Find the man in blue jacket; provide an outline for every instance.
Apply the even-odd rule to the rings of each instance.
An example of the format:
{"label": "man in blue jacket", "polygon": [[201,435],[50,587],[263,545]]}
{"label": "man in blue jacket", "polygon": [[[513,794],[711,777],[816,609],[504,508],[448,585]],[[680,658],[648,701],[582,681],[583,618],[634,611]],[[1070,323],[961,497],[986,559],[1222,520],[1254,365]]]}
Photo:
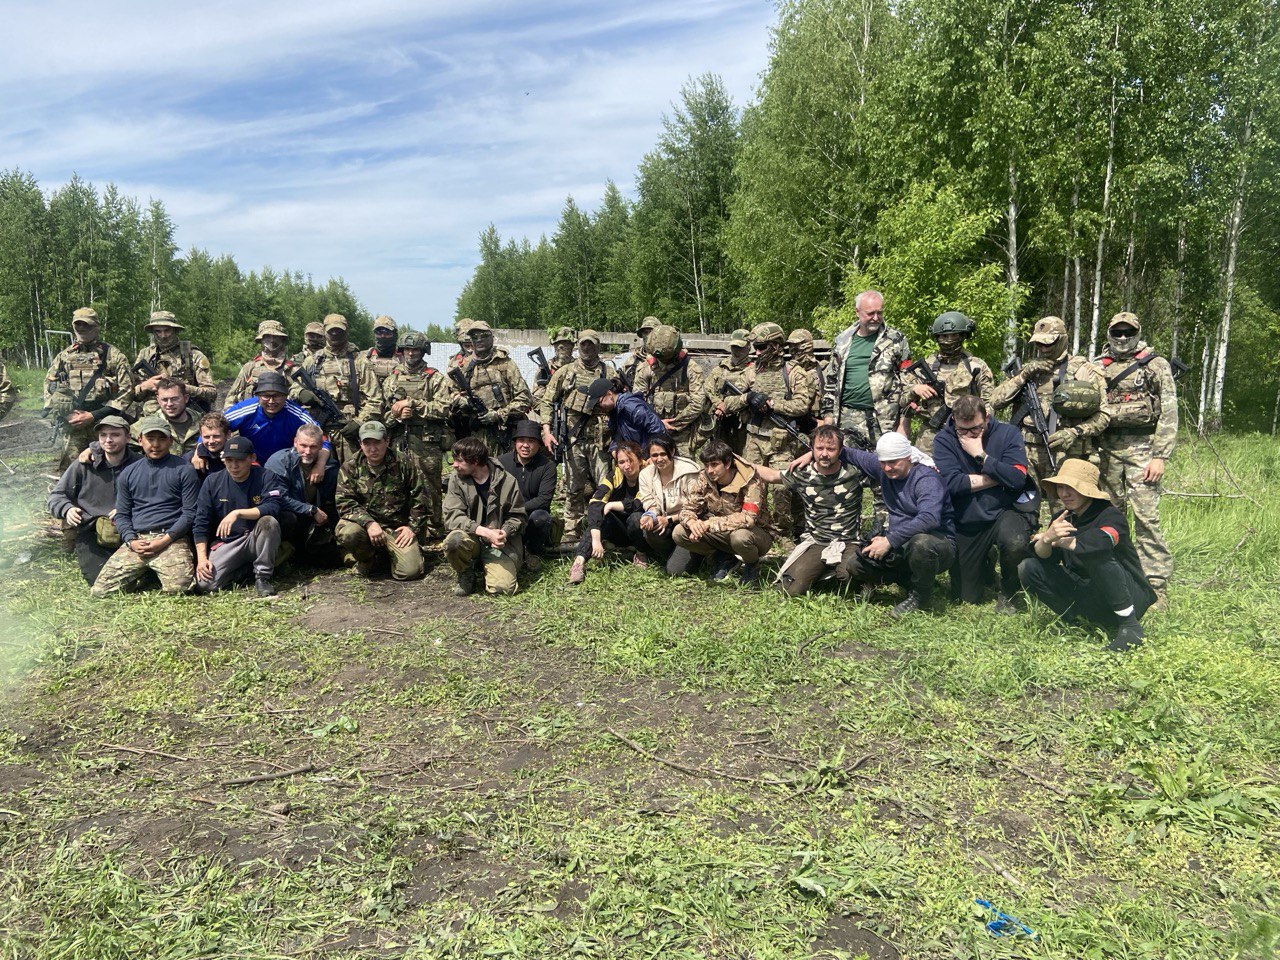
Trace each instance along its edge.
{"label": "man in blue jacket", "polygon": [[598,410],[609,414],[609,431],[612,436],[610,451],[615,451],[621,441],[633,441],[643,450],[647,450],[649,441],[656,436],[669,436],[665,424],[641,394],[637,392],[619,392],[617,382],[607,378],[599,378],[586,387],[587,399],[586,409],[588,413]]}
{"label": "man in blue jacket", "polygon": [[298,556],[304,557],[310,565],[333,566],[340,562],[333,535],[337,519],[336,490],[339,469],[335,459],[330,459],[324,464],[322,480],[313,484],[311,477],[322,450],[323,434],[318,425],[304,424],[296,432],[292,447],[276,452],[264,463],[268,476],[267,487],[280,490],[280,509],[277,516],[284,541],[292,545]]}
{"label": "man in blue jacket", "polygon": [[1012,614],[1023,606],[1017,567],[1030,553],[1030,539],[1041,499],[1028,475],[1027,453],[1020,428],[988,417],[983,399],[965,394],[954,402],[951,418],[935,438],[932,455],[949,493],[955,515],[957,559],[952,569],[952,599],[970,603],[981,603],[991,547],[998,547],[1000,566],[1000,590],[996,605],[997,613]]}
{"label": "man in blue jacket", "polygon": [[276,518],[280,504],[280,491],[268,485],[266,471],[254,462],[254,446],[246,437],[238,436],[227,441],[222,453],[224,469],[209,476],[202,485],[193,528],[196,556],[196,592],[215,592],[239,580],[251,566],[258,596],[267,597],[276,593],[272,582],[276,553],[280,544],[280,527]]}
{"label": "man in blue jacket", "polygon": [[[255,390],[255,396],[236,403],[224,412],[231,429],[251,440],[260,460],[264,462],[277,452],[290,447],[299,427],[305,424],[319,425],[304,408],[288,399],[289,384],[281,373],[269,370],[259,376]],[[332,450],[326,441],[312,479],[318,482]]]}
{"label": "man in blue jacket", "polygon": [[888,515],[887,528],[850,557],[846,563],[851,582],[867,584],[897,582],[908,587],[908,596],[892,608],[895,620],[931,604],[936,575],[952,566],[955,556],[955,538],[951,507],[941,476],[933,469],[931,462],[900,433],[891,431],[878,438],[875,454],[845,446],[842,458],[858,466],[867,477],[880,483]]}

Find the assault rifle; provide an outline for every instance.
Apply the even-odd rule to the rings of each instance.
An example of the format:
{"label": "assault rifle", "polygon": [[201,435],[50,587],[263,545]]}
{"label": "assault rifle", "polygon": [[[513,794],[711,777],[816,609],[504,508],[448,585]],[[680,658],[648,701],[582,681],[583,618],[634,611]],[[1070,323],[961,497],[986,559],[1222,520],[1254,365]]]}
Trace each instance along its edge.
{"label": "assault rifle", "polygon": [[542,348],[538,347],[527,352],[527,357],[535,363],[538,369],[536,380],[536,385],[540,387],[545,385],[551,380],[552,372],[549,363]]}
{"label": "assault rifle", "polygon": [[1170,356],[1169,361],[1171,368],[1173,378],[1176,382],[1186,373],[1190,370],[1189,366],[1176,357]]}
{"label": "assault rifle", "polygon": [[[1033,428],[1043,443],[1050,471],[1056,475],[1058,468],[1057,458],[1049,443],[1050,430],[1035,385],[1028,380],[1023,385],[1019,392],[1022,404],[1009,422],[1017,424],[1030,415],[1032,419]],[[1022,364],[1018,356],[1013,356],[1002,370],[1009,376],[1014,376],[1022,370]]]}
{"label": "assault rifle", "polygon": [[938,379],[935,373],[923,357],[913,363],[903,372],[908,375],[917,373],[935,392],[940,404],[939,408],[933,413],[927,423],[929,429],[935,432],[940,431],[950,415],[951,411],[945,400],[945,389]]}
{"label": "assault rifle", "polygon": [[342,426],[347,419],[330,394],[318,385],[311,373],[303,365],[297,364],[288,372],[296,381],[313,394],[324,415],[320,425],[327,433],[332,425]]}
{"label": "assault rifle", "polygon": [[140,357],[131,368],[134,373],[139,375],[141,379],[146,380],[159,376],[159,372],[150,362]]}
{"label": "assault rifle", "polygon": [[553,458],[556,463],[563,463],[566,457],[572,442],[569,433],[567,414],[563,402],[558,401],[553,404],[550,428],[555,443]]}
{"label": "assault rifle", "polygon": [[467,401],[473,418],[482,421],[489,413],[489,408],[474,392],[462,369],[457,366],[448,371],[447,375],[454,384],[461,396]]}
{"label": "assault rifle", "polygon": [[721,395],[745,396],[751,410],[766,417],[777,427],[783,430],[794,440],[806,449],[812,447],[809,438],[802,433],[792,421],[770,410],[762,403],[752,403],[752,396],[764,396],[754,391],[745,391],[726,379],[722,384],[720,389]]}

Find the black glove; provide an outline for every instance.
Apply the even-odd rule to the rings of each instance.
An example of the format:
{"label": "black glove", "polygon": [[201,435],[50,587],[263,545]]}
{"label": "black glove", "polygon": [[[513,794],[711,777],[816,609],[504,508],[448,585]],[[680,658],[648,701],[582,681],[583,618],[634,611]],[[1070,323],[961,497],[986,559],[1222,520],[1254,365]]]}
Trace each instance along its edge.
{"label": "black glove", "polygon": [[769,396],[763,392],[751,390],[747,393],[746,402],[752,409],[758,413],[763,413],[767,412],[769,400]]}
{"label": "black glove", "polygon": [[352,442],[358,442],[359,433],[361,424],[353,420],[348,420],[339,430],[340,435]]}

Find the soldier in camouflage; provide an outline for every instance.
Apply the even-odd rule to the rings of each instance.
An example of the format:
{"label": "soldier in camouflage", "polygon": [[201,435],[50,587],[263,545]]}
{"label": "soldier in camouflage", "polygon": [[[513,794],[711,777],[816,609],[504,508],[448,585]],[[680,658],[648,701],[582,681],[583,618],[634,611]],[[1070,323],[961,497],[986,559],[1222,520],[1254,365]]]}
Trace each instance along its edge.
{"label": "soldier in camouflage", "polygon": [[1145,574],[1157,597],[1156,606],[1161,609],[1167,601],[1167,589],[1172,570],[1172,555],[1161,532],[1159,518],[1160,482],[1175,446],[1178,424],[1176,385],[1169,360],[1156,354],[1141,338],[1141,325],[1135,313],[1123,312],[1112,317],[1100,363],[1105,378],[1107,429],[1099,438],[1101,470],[1107,492],[1118,509],[1131,508],[1134,520],[1134,541]]}
{"label": "soldier in camouflage", "polygon": [[[154,396],[162,377],[183,382],[187,385],[191,404],[202,414],[211,410],[216,403],[217,387],[213,379],[210,362],[204,353],[178,336],[183,326],[177,322],[174,313],[167,311],[155,311],[150,316],[150,322],[143,328],[151,335],[152,343],[140,350],[133,366],[138,378],[134,392],[134,400],[141,405],[141,415],[148,415],[160,409]],[[144,371],[144,365],[154,370],[154,375]]]}
{"label": "soldier in camouflage", "polygon": [[374,345],[364,354],[373,371],[381,388],[397,365],[399,358],[397,350],[398,344],[398,328],[393,318],[383,315],[376,318],[373,325]]}
{"label": "soldier in camouflage", "polygon": [[866,475],[855,465],[842,463],[843,435],[835,426],[821,425],[815,429],[813,436],[813,457],[809,464],[792,470],[788,467],[780,470],[758,465],[757,474],[765,483],[786,485],[803,506],[807,530],[779,570],[778,582],[790,597],[806,593],[819,580],[832,578],[843,582],[849,579],[848,562],[863,544],[859,538]]}
{"label": "soldier in camouflage", "polygon": [[[544,391],[539,409],[543,444],[554,455],[562,455],[565,473],[565,542],[576,543],[580,541],[587,500],[609,470],[608,452],[610,440],[608,413],[592,406],[587,391],[595,380],[616,377],[616,371],[612,364],[600,359],[600,337],[594,330],[584,329],[578,337],[578,358],[555,372]],[[562,445],[551,428],[563,416]]]}
{"label": "soldier in camouflage", "polygon": [[742,455],[746,441],[745,422],[741,413],[731,415],[719,405],[728,392],[725,385],[730,384],[745,393],[747,372],[752,364],[750,332],[740,328],[731,333],[728,357],[723,359],[707,374],[701,395],[695,403],[698,419],[698,431],[695,448],[681,452],[693,456],[709,439],[719,439],[728,444],[737,455]]}
{"label": "soldier in camouflage", "polygon": [[533,405],[531,415],[540,410],[547,386],[556,372],[572,363],[574,358],[574,346],[577,338],[572,328],[562,327],[553,332],[551,339],[553,354],[547,361],[547,365],[538,369],[532,395]]}
{"label": "soldier in camouflage", "polygon": [[325,341],[324,324],[319,322],[307,323],[304,332],[304,349],[291,357],[290,361],[296,365],[303,367],[309,367],[315,355],[324,348]]}
{"label": "soldier in camouflage", "polygon": [[90,308],[81,308],[74,311],[72,323],[74,335],[72,344],[56,356],[47,374],[44,389],[44,409],[63,434],[64,442],[58,469],[60,473],[94,440],[94,424],[105,416],[125,413],[133,402],[133,379],[127,356],[100,339],[101,327],[97,312]]}
{"label": "soldier in camouflage", "polygon": [[[812,412],[817,389],[811,375],[798,364],[784,360],[784,332],[778,324],[765,321],[750,331],[755,353],[754,364],[745,371],[747,394],[723,397],[716,408],[728,416],[741,415],[745,419],[747,436],[743,457],[748,463],[782,468],[805,451],[804,446],[778,425],[770,415],[794,422]],[[772,514],[777,528],[785,534],[793,533],[792,500],[788,487],[779,489],[773,499]]]}
{"label": "soldier in camouflage", "polygon": [[810,433],[817,424],[821,414],[821,405],[826,393],[825,374],[815,355],[815,342],[811,332],[804,328],[796,328],[787,337],[787,354],[793,362],[810,374],[815,386],[815,395],[812,409],[801,423],[804,433]]}
{"label": "soldier in camouflage", "polygon": [[824,421],[840,427],[850,445],[867,450],[873,449],[878,439],[883,433],[897,429],[900,423],[902,403],[900,373],[904,363],[910,361],[910,349],[905,335],[884,323],[883,297],[878,291],[868,290],[859,293],[855,299],[857,323],[843,331],[836,339],[827,368],[825,381],[828,387],[821,406]]}
{"label": "soldier in camouflage", "polygon": [[17,392],[8,377],[4,363],[0,360],[0,421],[5,417],[15,404],[17,397]]}
{"label": "soldier in camouflage", "polygon": [[454,407],[466,416],[470,434],[479,437],[495,458],[511,447],[508,425],[525,417],[532,405],[531,393],[516,364],[504,349],[495,347],[492,330],[486,322],[473,322],[470,332],[473,356],[460,368],[472,394],[487,408],[482,415],[476,412],[467,396],[459,389],[454,394]]}
{"label": "soldier in camouflage", "polygon": [[950,311],[938,316],[931,328],[931,333],[940,348],[922,361],[943,387],[944,396],[940,397],[919,369],[904,377],[904,414],[902,429],[910,435],[912,419],[919,424],[918,434],[914,442],[917,448],[926,453],[931,453],[934,439],[945,424],[956,399],[963,395],[973,395],[989,402],[994,383],[992,372],[986,362],[966,351],[962,345],[977,327],[973,320],[960,311]]}
{"label": "soldier in camouflage", "polygon": [[[1093,452],[1093,442],[1106,428],[1107,416],[1100,408],[1103,386],[1102,371],[1085,357],[1069,355],[1066,326],[1059,317],[1049,316],[1037,321],[1029,341],[1035,351],[1035,357],[1024,364],[1020,371],[993,388],[989,398],[990,405],[998,412],[1015,404],[1025,383],[1030,382],[1034,384],[1050,430],[1049,445],[1058,458],[1070,457],[1088,460]],[[1076,417],[1064,416],[1053,409],[1053,395],[1062,385],[1074,381],[1095,384],[1099,406],[1090,416]],[[1045,443],[1036,430],[1031,416],[1024,406],[1018,405],[1006,419],[1022,429],[1029,465],[1038,482],[1051,475]],[[1055,514],[1063,509],[1057,501],[1050,498],[1051,509]]]}
{"label": "soldier in camouflage", "polygon": [[704,373],[683,347],[680,334],[674,326],[660,324],[652,329],[646,341],[650,354],[634,375],[634,392],[641,394],[662,420],[668,432],[681,450],[691,449],[699,418],[699,406],[695,401],[702,396],[704,388]]}
{"label": "soldier in camouflage", "polygon": [[646,316],[637,329],[629,347],[629,353],[626,362],[618,365],[618,372],[628,391],[634,391],[635,378],[650,352],[647,343],[648,335],[661,323],[656,317]]}
{"label": "soldier in camouflage", "polygon": [[368,420],[359,427],[359,452],[343,463],[337,480],[336,503],[339,519],[334,533],[346,566],[354,565],[361,576],[372,577],[384,557],[389,559],[392,578],[400,581],[420,579],[424,574],[424,560],[419,542],[428,521],[426,490],[413,457],[401,455],[390,447],[387,429],[379,420]]}
{"label": "soldier in camouflage", "polygon": [[476,322],[470,318],[461,318],[455,326],[455,340],[459,347],[459,351],[450,358],[448,366],[450,370],[456,367],[461,368],[471,359],[473,352],[471,337],[471,331]]}
{"label": "soldier in camouflage", "polygon": [[288,337],[284,327],[276,320],[264,320],[258,326],[256,340],[260,345],[260,351],[257,356],[243,365],[228,390],[223,409],[228,409],[236,403],[255,395],[258,376],[267,370],[282,373],[291,384],[289,395],[290,399],[296,399],[299,389],[298,385],[292,382],[292,371],[296,365],[294,361],[285,357]]}
{"label": "soldier in camouflage", "polygon": [[325,423],[325,413],[317,403],[308,410],[329,431],[337,430],[338,436],[329,435],[335,456],[340,464],[357,453],[358,433],[361,424],[379,418],[383,408],[382,395],[375,375],[367,359],[348,340],[348,322],[341,314],[329,314],[324,321],[326,345],[312,360],[308,369],[318,386],[330,395],[344,417],[343,424]]}
{"label": "soldier in camouflage", "polygon": [[429,540],[443,536],[441,504],[442,488],[442,465],[447,435],[447,418],[452,399],[452,386],[447,376],[425,363],[425,356],[431,345],[425,334],[409,331],[400,338],[399,346],[402,358],[383,384],[391,444],[398,451],[413,456],[422,475],[429,503]]}

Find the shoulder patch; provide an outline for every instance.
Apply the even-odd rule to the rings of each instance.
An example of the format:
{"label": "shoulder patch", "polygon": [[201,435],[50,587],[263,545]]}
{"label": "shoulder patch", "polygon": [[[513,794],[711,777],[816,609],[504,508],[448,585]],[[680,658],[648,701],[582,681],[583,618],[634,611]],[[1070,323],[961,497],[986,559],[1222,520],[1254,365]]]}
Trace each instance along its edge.
{"label": "shoulder patch", "polygon": [[1108,526],[1103,526],[1099,529],[1111,540],[1113,547],[1119,544],[1119,534],[1115,527]]}

